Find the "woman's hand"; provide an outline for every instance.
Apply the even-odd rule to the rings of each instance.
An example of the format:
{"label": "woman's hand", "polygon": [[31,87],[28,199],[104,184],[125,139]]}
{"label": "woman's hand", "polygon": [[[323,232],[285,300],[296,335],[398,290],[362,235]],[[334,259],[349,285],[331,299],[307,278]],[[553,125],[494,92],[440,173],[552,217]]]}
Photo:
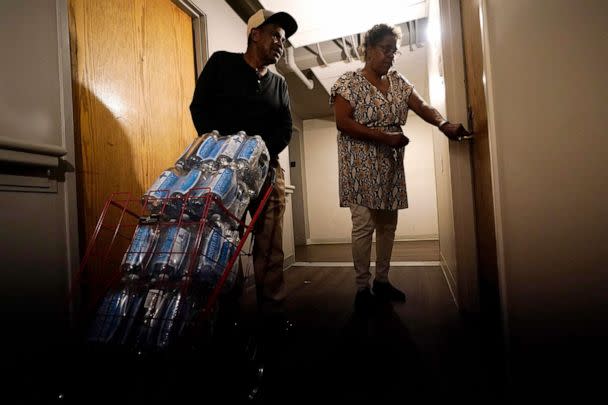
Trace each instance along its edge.
{"label": "woman's hand", "polygon": [[409,139],[401,132],[383,132],[383,143],[395,148],[405,147],[409,142]]}
{"label": "woman's hand", "polygon": [[473,135],[465,129],[462,124],[447,122],[440,126],[439,130],[447,136],[450,140],[459,141]]}

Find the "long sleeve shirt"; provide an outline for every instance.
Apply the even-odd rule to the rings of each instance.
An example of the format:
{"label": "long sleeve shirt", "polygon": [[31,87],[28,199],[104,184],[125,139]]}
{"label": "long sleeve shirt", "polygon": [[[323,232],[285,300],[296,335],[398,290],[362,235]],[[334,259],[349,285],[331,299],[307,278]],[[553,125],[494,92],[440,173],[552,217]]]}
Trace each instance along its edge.
{"label": "long sleeve shirt", "polygon": [[197,82],[190,109],[195,127],[199,135],[215,130],[219,131],[221,135],[233,134],[241,130],[245,131],[249,136],[260,135],[265,142],[271,158],[277,158],[278,154],[288,145],[292,135],[292,122],[287,85],[284,79],[269,70],[265,76],[258,78],[256,71],[245,62],[243,54],[220,51],[214,53],[205,66]]}

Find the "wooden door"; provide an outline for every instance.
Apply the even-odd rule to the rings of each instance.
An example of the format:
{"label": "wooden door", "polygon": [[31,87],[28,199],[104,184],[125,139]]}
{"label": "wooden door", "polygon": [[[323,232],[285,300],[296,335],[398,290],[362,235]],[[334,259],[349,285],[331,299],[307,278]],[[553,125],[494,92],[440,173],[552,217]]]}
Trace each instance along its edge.
{"label": "wooden door", "polygon": [[138,199],[165,168],[172,166],[179,155],[196,135],[188,107],[193,93],[196,79],[191,18],[181,10],[170,0],[69,0],[69,15],[72,68],[79,207],[82,243],[88,241],[107,198],[114,192],[130,192]]}
{"label": "wooden door", "polygon": [[480,11],[480,0],[460,0],[461,10],[467,96],[469,107],[470,121],[469,125],[475,133],[474,141],[471,145],[477,245],[480,315],[485,348],[492,359],[489,365],[496,374],[496,381],[501,381],[505,370],[502,356],[504,352],[497,256],[492,184],[490,160],[490,150],[487,121],[486,97],[483,79],[483,54],[481,38]]}

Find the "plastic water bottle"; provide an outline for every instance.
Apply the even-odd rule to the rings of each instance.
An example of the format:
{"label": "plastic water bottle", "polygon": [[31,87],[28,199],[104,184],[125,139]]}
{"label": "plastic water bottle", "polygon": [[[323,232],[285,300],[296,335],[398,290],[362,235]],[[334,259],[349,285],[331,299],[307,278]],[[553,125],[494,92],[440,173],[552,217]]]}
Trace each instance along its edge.
{"label": "plastic water bottle", "polygon": [[218,163],[218,167],[226,167],[234,160],[246,139],[246,133],[243,131],[239,131],[237,134],[228,136],[221,149],[219,152],[217,159]]}
{"label": "plastic water bottle", "polygon": [[127,288],[110,291],[104,298],[97,312],[96,317],[89,333],[89,341],[102,343],[106,343],[110,342],[116,333],[121,323],[127,312],[129,294]]}
{"label": "plastic water bottle", "polygon": [[237,193],[235,198],[230,206],[226,207],[228,210],[235,218],[224,215],[222,219],[223,219],[228,227],[232,229],[236,228],[241,224],[237,221],[241,221],[249,205],[250,201],[250,196],[248,187],[242,182],[238,182],[237,187]]}
{"label": "plastic water bottle", "polygon": [[223,232],[223,227],[219,224],[215,224],[211,226],[210,231],[205,233],[203,242],[194,273],[196,279],[203,282],[210,283],[213,281],[212,272],[214,267],[218,261],[220,255],[224,237]]}
{"label": "plastic water bottle", "polygon": [[201,136],[199,139],[200,143],[192,155],[186,157],[186,166],[190,168],[200,168],[203,161],[207,158],[214,148],[219,137],[219,133],[216,131],[212,131],[212,132]]}
{"label": "plastic water bottle", "polygon": [[[202,185],[205,188],[196,188],[192,190],[191,197],[188,202],[189,206],[189,212],[196,216],[201,216],[204,210],[204,205],[209,201],[204,198],[209,193],[221,201],[224,207],[228,208],[232,205],[236,197],[238,189],[237,179],[234,169],[227,167],[219,170],[211,175]],[[223,211],[215,202],[211,202],[210,212],[215,213],[223,213]]]}
{"label": "plastic water bottle", "polygon": [[165,225],[161,231],[158,243],[150,263],[150,276],[160,278],[175,278],[183,275],[187,262],[188,252],[192,236],[191,231],[183,226],[179,226],[174,219],[167,225]]}
{"label": "plastic water bottle", "polygon": [[175,186],[184,174],[179,168],[169,168],[161,173],[160,175],[142,197],[142,202],[146,207],[149,210],[153,213],[158,213],[164,210],[167,203]]}
{"label": "plastic water bottle", "polygon": [[152,224],[139,224],[135,230],[133,238],[129,247],[125,253],[121,265],[121,270],[133,277],[138,277],[145,269],[147,265],[158,238],[158,231],[156,225]]}
{"label": "plastic water bottle", "polygon": [[170,199],[167,205],[170,208],[165,210],[172,218],[175,218],[182,214],[184,202],[192,190],[205,182],[207,175],[199,169],[192,169],[188,174],[180,178],[173,188]]}
{"label": "plastic water bottle", "polygon": [[88,337],[89,341],[101,343],[106,343],[113,342],[122,344],[126,343],[132,331],[133,326],[138,319],[142,307],[143,299],[140,289],[126,285],[118,289],[109,291],[99,307]]}
{"label": "plastic water bottle", "polygon": [[129,300],[126,318],[123,323],[120,332],[121,337],[119,343],[125,344],[132,335],[135,325],[140,322],[143,310],[143,303],[147,289],[143,290],[138,286],[136,287],[129,287]]}
{"label": "plastic water bottle", "polygon": [[247,139],[234,160],[236,169],[242,180],[247,186],[249,190],[249,194],[251,198],[257,196],[266,178],[269,168],[269,154],[266,145],[258,134]]}
{"label": "plastic water bottle", "polygon": [[180,329],[179,324],[184,321],[184,314],[186,307],[186,298],[180,291],[171,291],[164,301],[164,304],[161,313],[160,322],[156,325],[158,325],[156,333],[153,333],[154,339],[154,346],[163,349],[169,346],[172,341],[177,337]]}
{"label": "plastic water bottle", "polygon": [[213,277],[216,283],[220,279],[224,272],[227,271],[228,275],[222,288],[222,292],[226,292],[232,289],[235,283],[239,264],[238,259],[234,262],[230,269],[226,269],[230,260],[234,255],[239,242],[238,231],[225,231],[223,241],[218,260],[213,270]]}
{"label": "plastic water bottle", "polygon": [[219,132],[215,130],[213,131],[196,137],[194,141],[186,148],[182,154],[175,163],[175,167],[181,170],[186,171],[191,170],[191,163],[195,161],[193,158],[204,142],[210,138],[212,141],[219,136]]}
{"label": "plastic water bottle", "polygon": [[225,142],[227,141],[227,137],[219,137],[215,142],[211,148],[201,159],[199,168],[204,171],[208,172],[212,172],[216,171],[219,167],[219,162],[217,160]]}
{"label": "plastic water bottle", "polygon": [[168,296],[168,292],[162,289],[156,288],[150,288],[147,292],[143,305],[145,313],[144,313],[136,339],[136,344],[140,346],[143,345],[145,346],[154,345],[154,338],[158,333],[159,326],[162,320],[164,306]]}

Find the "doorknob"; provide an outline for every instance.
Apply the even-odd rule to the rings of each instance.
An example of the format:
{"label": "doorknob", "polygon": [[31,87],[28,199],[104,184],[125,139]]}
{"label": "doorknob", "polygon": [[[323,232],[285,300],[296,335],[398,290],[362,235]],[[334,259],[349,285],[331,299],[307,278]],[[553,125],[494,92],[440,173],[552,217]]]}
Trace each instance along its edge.
{"label": "doorknob", "polygon": [[467,128],[470,133],[474,133],[474,129],[473,126],[474,122],[473,115],[473,111],[471,105],[468,105],[467,110]]}

